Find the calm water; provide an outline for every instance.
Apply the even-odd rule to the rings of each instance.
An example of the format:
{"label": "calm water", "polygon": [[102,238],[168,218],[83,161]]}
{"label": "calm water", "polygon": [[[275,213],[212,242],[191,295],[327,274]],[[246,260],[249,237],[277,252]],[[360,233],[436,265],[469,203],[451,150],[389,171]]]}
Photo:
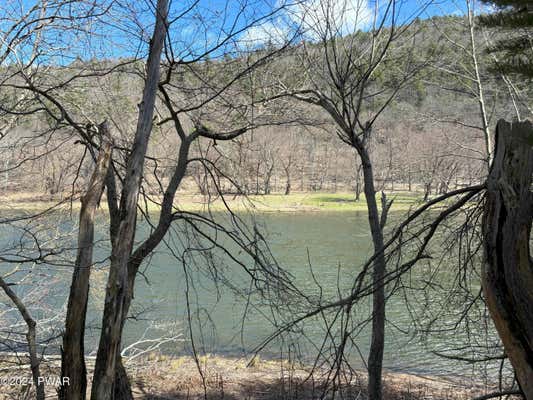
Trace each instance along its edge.
{"label": "calm water", "polygon": [[[182,354],[190,350],[189,328],[192,329],[196,347],[202,351],[219,354],[242,355],[248,354],[268,335],[276,330],[271,321],[274,317],[267,306],[258,305],[258,298],[252,296],[250,304],[221,282],[225,279],[242,292],[248,288],[249,280],[241,268],[229,262],[227,257],[216,253],[215,265],[221,266],[216,284],[211,273],[199,259],[196,264],[185,267],[174,255],[179,255],[184,244],[179,242],[180,235],[175,235],[166,244],[161,246],[143,269],[143,275],[137,278],[135,301],[132,307],[136,318],[127,322],[124,339],[126,345],[140,338],[152,338],[156,336],[172,336],[174,330],[183,334],[183,341],[166,343],[162,348],[165,353]],[[265,214],[258,217],[269,243],[272,252],[279,264],[293,275],[296,285],[306,294],[319,294],[318,281],[326,297],[335,297],[339,287],[341,291],[350,287],[362,264],[371,251],[366,213],[321,213]],[[412,293],[412,297],[407,299],[401,294],[391,297],[386,305],[388,319],[385,368],[409,372],[447,375],[468,373],[472,367],[435,357],[432,351],[455,345],[460,346],[466,336],[451,330],[425,339],[413,322],[412,312],[417,312],[431,304],[436,307],[434,313],[440,313],[439,304],[449,294],[445,285],[452,285],[453,265],[445,268],[441,265],[439,271],[427,266],[416,269],[406,278],[413,287],[427,279],[430,272],[440,273],[442,286],[428,297]],[[290,342],[309,360],[317,352],[311,343],[318,344],[323,338],[323,325],[315,319],[305,323],[302,328],[306,338],[295,336],[274,342],[264,350],[263,357],[284,355]],[[96,259],[103,262],[96,267],[93,277],[87,336],[88,349],[94,351],[100,318],[99,308],[103,297],[107,249],[102,244],[96,252]],[[359,353],[366,355],[370,344],[369,329],[364,327],[354,340],[357,347],[351,347],[348,354],[355,366],[362,366]],[[68,280],[68,268],[54,267],[65,278],[54,291],[47,293],[47,300],[59,306],[65,303],[65,284]],[[354,317],[363,319],[368,315],[369,307],[368,301],[363,301],[355,308]],[[65,222],[59,230],[67,231],[73,228],[72,222]],[[187,300],[193,323],[190,327]],[[453,311],[445,318],[453,318]],[[313,280],[310,265],[315,275]]]}

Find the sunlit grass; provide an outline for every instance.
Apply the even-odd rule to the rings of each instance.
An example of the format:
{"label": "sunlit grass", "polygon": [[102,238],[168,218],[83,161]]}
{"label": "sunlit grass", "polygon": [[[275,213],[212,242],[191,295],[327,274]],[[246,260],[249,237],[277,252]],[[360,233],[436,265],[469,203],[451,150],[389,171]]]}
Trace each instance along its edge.
{"label": "sunlit grass", "polygon": [[[334,211],[366,211],[366,203],[364,194],[361,194],[360,199],[356,202],[354,193],[329,193],[323,192],[303,193],[297,192],[289,195],[279,194],[240,196],[228,195],[224,197],[224,201],[219,197],[210,199],[199,194],[181,193],[176,194],[175,206],[182,210],[199,212],[208,210],[215,211],[222,211],[226,209],[226,205],[235,211],[254,210],[260,212],[305,212]],[[38,212],[56,206],[60,200],[54,200],[39,198],[34,198],[20,194],[0,198],[0,208],[3,212],[10,211],[23,211]],[[423,194],[412,192],[387,193],[387,200],[394,200],[392,210],[406,210],[422,201]],[[153,197],[152,201],[141,202],[141,207],[149,212],[155,212],[159,211],[158,199]],[[79,200],[66,201],[59,207],[63,209],[70,208],[74,211],[78,211],[80,206]],[[101,203],[101,209],[107,209],[105,199]],[[378,194],[378,206],[380,206],[381,194]]]}

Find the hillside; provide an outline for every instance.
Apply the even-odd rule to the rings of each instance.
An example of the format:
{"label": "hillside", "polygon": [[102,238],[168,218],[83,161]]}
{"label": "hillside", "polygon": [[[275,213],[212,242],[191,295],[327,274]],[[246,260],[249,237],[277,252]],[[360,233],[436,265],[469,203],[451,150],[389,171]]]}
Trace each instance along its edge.
{"label": "hillside", "polygon": [[[201,100],[206,93],[229,84],[232,74],[259,60],[271,50],[259,49],[249,54],[210,60],[183,66],[182,73],[173,84],[176,90],[175,96],[187,121],[200,117],[217,125],[234,128],[250,121],[259,126],[232,141],[219,143],[204,138],[194,146],[193,154],[217,162],[217,170],[207,174],[203,163],[190,163],[182,190],[206,194],[214,191],[213,175],[218,180],[222,190],[229,193],[259,194],[325,191],[362,192],[361,169],[352,150],[336,137],[334,127],[323,112],[309,106],[288,102],[264,105],[260,100],[275,92],[277,85],[297,82],[305,73],[301,58],[302,48],[311,53],[318,45],[313,43],[300,43],[287,48],[228,90],[223,99],[200,107],[190,105]],[[373,84],[378,91],[391,86],[397,69],[407,60],[418,63],[424,67],[403,86],[389,107],[377,122],[371,144],[378,190],[410,190],[431,194],[479,181],[486,171],[482,161],[483,143],[480,127],[479,105],[473,82],[465,78],[474,74],[469,52],[468,28],[463,18],[448,16],[416,21],[409,29],[410,42],[393,51],[381,69],[376,72]],[[42,111],[29,117],[19,116],[1,143],[2,189],[5,193],[17,191],[54,195],[70,192],[83,183],[91,167],[87,158],[80,164],[84,146],[72,130]],[[128,60],[78,62],[62,67],[40,66],[41,81],[46,90],[60,98],[69,113],[79,119],[81,124],[106,118],[112,121],[114,136],[125,145],[130,141],[142,82],[142,63]],[[490,128],[500,118],[514,118],[514,105],[509,86],[499,77],[488,71],[491,59],[483,50],[486,46],[486,33],[476,29],[475,36],[486,107],[490,112]],[[148,151],[161,160],[155,168],[160,172],[173,165],[179,139],[169,132],[164,106],[160,103],[155,121],[155,140]],[[155,194],[159,191],[155,175],[153,182],[148,175],[149,191]],[[241,114],[237,109],[251,100],[257,104]],[[13,98],[16,93],[8,89],[3,91],[5,99]],[[522,82],[512,81],[517,91],[524,90]],[[252,99],[242,93],[251,90]],[[372,104],[376,108],[380,106],[379,99]],[[313,117],[295,119],[294,115]],[[347,37],[342,39],[348,42],[356,39]]]}

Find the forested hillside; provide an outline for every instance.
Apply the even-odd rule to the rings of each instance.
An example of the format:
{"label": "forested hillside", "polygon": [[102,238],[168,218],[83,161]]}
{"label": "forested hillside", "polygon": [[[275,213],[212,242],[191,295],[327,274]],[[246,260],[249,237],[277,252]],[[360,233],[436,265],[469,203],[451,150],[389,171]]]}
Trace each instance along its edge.
{"label": "forested hillside", "polygon": [[[465,17],[448,16],[417,20],[407,28],[410,41],[392,49],[372,80],[376,91],[394,86],[397,72],[408,63],[417,63],[417,72],[398,88],[399,93],[375,126],[371,145],[378,190],[405,190],[422,192],[427,196],[477,182],[485,176],[483,125],[480,111],[478,83],[482,89],[490,129],[499,118],[513,118],[518,110],[527,115],[529,106],[521,100],[530,88],[511,76],[502,76],[488,71],[492,56],[485,51],[494,33],[477,28],[473,31],[477,64],[473,63],[468,21]],[[237,51],[220,59],[215,57],[181,67],[180,74],[172,77],[172,87],[184,102],[202,98],[231,83],[235,71],[260,63],[259,67],[215,103],[201,109],[195,106],[186,113],[189,122],[201,116],[223,124],[238,123],[245,120],[255,126],[249,134],[227,142],[219,142],[205,138],[194,144],[192,152],[216,163],[217,168],[209,173],[217,177],[222,190],[229,193],[260,194],[323,191],[354,191],[358,197],[362,190],[361,169],[354,152],[333,135],[335,129],[325,116],[308,107],[288,101],[270,106],[268,96],[306,74],[301,56],[302,48],[311,49],[317,44],[298,42],[278,50],[272,47],[244,53]],[[4,193],[29,192],[34,195],[64,196],[82,186],[93,164],[87,160],[78,165],[84,146],[46,112],[29,115],[20,115],[15,125],[12,120],[4,129],[17,131],[1,142],[2,188]],[[109,61],[77,59],[66,65],[41,65],[35,68],[42,89],[60,98],[73,115],[88,116],[95,121],[105,117],[112,123],[117,140],[127,140],[140,99],[138,95],[142,82],[142,63],[122,59]],[[155,139],[148,152],[161,161],[149,168],[163,172],[173,165],[175,144],[180,140],[167,129],[168,121],[161,94],[154,123]],[[191,164],[182,190],[193,193],[209,194],[212,181],[203,164]],[[17,88],[2,91],[4,104],[17,104]],[[154,194],[158,193],[158,182],[150,182]],[[11,69],[4,66],[2,74],[8,79]],[[270,51],[276,51],[276,57],[262,58]],[[378,98],[373,107],[381,107]],[[342,38],[348,43],[353,37]]]}

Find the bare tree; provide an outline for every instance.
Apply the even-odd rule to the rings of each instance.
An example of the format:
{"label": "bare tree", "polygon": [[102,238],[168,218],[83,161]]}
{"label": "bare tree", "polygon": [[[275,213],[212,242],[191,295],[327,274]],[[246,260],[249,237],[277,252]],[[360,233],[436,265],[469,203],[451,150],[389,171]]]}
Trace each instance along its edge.
{"label": "bare tree", "polygon": [[[48,225],[52,219],[61,225],[61,216],[50,213],[41,213],[41,217],[30,214],[26,215],[4,216],[0,220],[0,228],[9,234],[0,249],[0,265],[2,269],[0,280],[0,287],[9,301],[2,301],[3,309],[1,315],[3,328],[0,342],[8,360],[12,355],[18,365],[26,365],[27,359],[33,380],[33,384],[30,388],[39,399],[44,399],[44,384],[41,366],[48,347],[52,347],[59,333],[57,326],[63,315],[61,307],[55,307],[43,300],[54,293],[54,288],[63,284],[62,279],[53,273],[40,270],[43,265],[63,267],[68,265],[68,243],[71,232],[59,229],[53,229]],[[18,320],[22,317],[23,324]]]}
{"label": "bare tree", "polygon": [[[382,366],[385,330],[385,289],[382,283],[386,270],[386,260],[382,250],[384,243],[382,221],[386,221],[389,205],[385,206],[380,213],[377,202],[375,174],[369,148],[369,144],[377,119],[390,104],[403,86],[420,68],[420,64],[415,61],[407,49],[407,59],[402,59],[393,51],[403,46],[409,49],[409,23],[401,24],[398,20],[398,2],[392,0],[372,10],[367,10],[358,2],[321,2],[304,8],[303,26],[308,28],[307,34],[319,43],[305,43],[296,56],[305,67],[304,79],[296,83],[280,82],[283,92],[273,98],[288,97],[321,109],[328,115],[339,138],[345,143],[355,149],[362,165],[365,198],[367,206],[369,224],[375,253],[372,272],[374,280],[371,347],[368,358],[368,391],[370,400],[382,399]],[[377,70],[394,69],[379,89],[375,83]],[[340,345],[340,350],[350,338],[347,332]],[[368,32],[355,31],[366,24],[369,28]],[[347,32],[346,22],[350,17],[355,19],[349,27]],[[343,361],[341,355],[335,363]]]}
{"label": "bare tree", "polygon": [[45,400],[44,384],[41,380],[40,365],[40,360],[37,352],[36,333],[36,322],[31,315],[27,308],[18,296],[4,280],[4,279],[0,277],[0,286],[7,296],[9,297],[21,314],[28,327],[27,338],[31,370],[34,384],[36,389],[36,400]]}
{"label": "bare tree", "polygon": [[[144,160],[152,128],[152,122],[160,74],[160,60],[167,31],[168,2],[164,0],[159,0],[155,9],[156,23],[151,41],[147,63],[147,76],[140,105],[138,120],[132,151],[129,156],[120,201],[120,206],[114,205],[109,212],[119,212],[111,218],[118,218],[111,222],[116,228],[111,237],[113,247],[111,257],[111,263],[106,294],[101,333],[94,373],[91,398],[97,400],[109,399],[114,397],[116,366],[117,359],[120,355],[121,336],[124,322],[122,315],[128,291],[128,262],[132,251],[135,232],[138,197],[143,174]],[[123,398],[131,397],[131,393],[124,393]]]}
{"label": "bare tree", "polygon": [[66,399],[84,399],[86,392],[86,377],[87,373],[85,363],[85,328],[89,290],[90,273],[92,266],[94,238],[94,215],[104,188],[105,179],[107,175],[111,156],[112,147],[108,124],[104,122],[97,128],[101,143],[96,165],[85,195],[81,199],[81,204],[78,240],[78,252],[75,263],[70,292],[63,338],[62,357],[62,367],[61,376],[69,379],[69,385],[61,385],[59,398]]}
{"label": "bare tree", "polygon": [[484,91],[480,71],[477,52],[478,51],[474,34],[475,30],[473,1],[469,0],[466,0],[467,14],[469,33],[470,54],[474,73],[474,81],[476,89],[476,95],[479,107],[479,113],[481,122],[480,126],[482,131],[485,144],[486,159],[487,165],[491,165],[493,148],[491,134],[489,130],[489,123],[486,109]]}
{"label": "bare tree", "polygon": [[[207,56],[236,50],[236,40],[250,27],[272,16],[276,10],[253,18],[245,11],[247,4],[238,5],[234,21],[225,20],[218,41],[206,43],[207,47],[197,46],[193,39],[185,50],[177,34],[169,29],[172,24],[180,23],[195,12],[198,2],[175,9],[171,19],[167,20],[168,2],[161,0],[153,11],[156,21],[146,63],[146,73],[134,69],[139,65],[137,58],[93,64],[77,60],[68,67],[48,65],[36,57],[45,66],[34,70],[16,68],[2,83],[2,88],[27,94],[31,101],[28,105],[18,105],[25,115],[45,116],[51,124],[27,141],[47,143],[44,151],[32,157],[39,159],[64,150],[65,145],[79,146],[78,163],[72,164],[72,197],[76,198],[76,185],[81,180],[88,153],[95,162],[97,151],[101,155],[94,181],[88,183],[92,187],[96,184],[98,190],[92,191],[87,204],[82,204],[78,261],[74,271],[64,350],[64,374],[73,373],[76,385],[61,393],[66,398],[85,398],[85,369],[83,359],[83,337],[92,249],[92,215],[98,202],[108,151],[102,142],[98,143],[94,121],[106,116],[111,121],[117,143],[105,181],[110,222],[111,262],[100,341],[95,367],[92,392],[92,398],[131,398],[130,386],[121,358],[121,337],[133,296],[133,286],[140,265],[163,240],[173,221],[184,218],[184,214],[176,212],[174,198],[190,163],[198,163],[211,173],[218,170],[205,159],[189,157],[191,143],[201,139],[208,141],[227,141],[237,138],[259,122],[248,120],[248,107],[238,108],[235,103],[248,102],[248,95],[241,86],[230,101],[222,95],[267,58],[270,52],[255,56],[253,50],[244,65],[241,58],[218,61],[221,71],[231,74],[209,81]],[[79,90],[87,79],[95,79],[100,85],[110,74],[121,78],[126,66],[142,77],[143,98],[137,114],[137,125],[133,141],[128,134],[129,123],[122,124],[121,115],[113,114],[113,106],[104,103],[88,109],[84,92]],[[174,154],[169,178],[160,175],[159,163],[168,160],[151,156],[148,147],[152,130],[169,126],[178,143],[178,155]],[[156,225],[147,217],[148,223],[153,230],[147,239],[134,249],[136,226],[141,201],[157,204],[161,210]],[[48,7],[52,32],[62,31],[65,38],[72,34],[70,23],[75,25],[86,17],[80,4],[81,11],[75,7],[66,15],[52,7]],[[119,11],[136,12],[134,3],[101,9],[97,4],[90,4],[88,15],[114,19]],[[208,112],[202,108],[219,98],[218,113]],[[63,35],[50,35],[51,47],[62,48],[64,43],[52,43]],[[54,53],[45,53],[46,48],[39,48],[45,60],[52,59]],[[13,106],[5,112],[15,115],[20,111]],[[145,165],[154,165],[154,173],[146,173]],[[202,21],[198,26],[200,35],[207,29]],[[58,165],[63,175],[70,166]],[[64,48],[66,54],[74,56],[75,50]],[[188,77],[184,85],[182,78],[184,73]],[[202,219],[202,223],[209,224],[209,219]],[[89,37],[96,34],[87,29]],[[218,129],[206,128],[207,123]],[[190,125],[193,133],[186,133]],[[161,70],[166,73],[161,81]],[[164,52],[166,63],[161,60]],[[214,11],[213,18],[220,17]],[[130,88],[138,86],[138,80]],[[223,111],[226,106],[231,112]]]}

